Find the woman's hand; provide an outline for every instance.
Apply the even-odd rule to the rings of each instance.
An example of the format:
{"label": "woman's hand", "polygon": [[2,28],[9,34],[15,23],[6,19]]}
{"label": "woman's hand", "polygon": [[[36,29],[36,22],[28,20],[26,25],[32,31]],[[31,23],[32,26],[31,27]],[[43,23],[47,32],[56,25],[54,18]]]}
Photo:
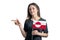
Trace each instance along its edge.
{"label": "woman's hand", "polygon": [[33,30],[32,33],[32,35],[38,35],[38,30]]}
{"label": "woman's hand", "polygon": [[32,30],[32,35],[38,35],[43,37],[47,37],[48,35],[48,33],[41,32],[43,33],[39,32],[37,31],[39,30],[34,30],[33,32]]}
{"label": "woman's hand", "polygon": [[16,20],[12,20],[10,21],[14,21],[15,25],[16,25],[20,26],[21,24],[17,18]]}

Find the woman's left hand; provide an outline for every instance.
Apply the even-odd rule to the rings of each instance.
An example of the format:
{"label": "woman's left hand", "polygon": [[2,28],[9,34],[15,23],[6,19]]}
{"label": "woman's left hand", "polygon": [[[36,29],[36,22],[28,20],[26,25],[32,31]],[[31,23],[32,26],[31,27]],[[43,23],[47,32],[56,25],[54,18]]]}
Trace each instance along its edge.
{"label": "woman's left hand", "polygon": [[38,35],[38,30],[33,30],[32,33],[32,35]]}

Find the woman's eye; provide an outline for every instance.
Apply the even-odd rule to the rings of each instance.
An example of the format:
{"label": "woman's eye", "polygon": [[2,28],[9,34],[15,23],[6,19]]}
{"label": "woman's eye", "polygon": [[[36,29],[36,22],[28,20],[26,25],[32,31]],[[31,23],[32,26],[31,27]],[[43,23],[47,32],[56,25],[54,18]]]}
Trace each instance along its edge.
{"label": "woman's eye", "polygon": [[30,8],[29,10],[31,10]]}
{"label": "woman's eye", "polygon": [[28,9],[31,10],[31,8]]}
{"label": "woman's eye", "polygon": [[34,11],[34,8],[33,9]]}

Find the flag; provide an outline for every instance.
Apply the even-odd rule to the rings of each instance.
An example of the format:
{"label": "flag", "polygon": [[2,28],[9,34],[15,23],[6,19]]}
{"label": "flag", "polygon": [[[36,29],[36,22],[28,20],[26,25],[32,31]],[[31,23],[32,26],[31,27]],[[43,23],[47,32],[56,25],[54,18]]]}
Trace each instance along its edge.
{"label": "flag", "polygon": [[34,29],[40,29],[45,30],[46,28],[46,21],[34,21],[32,27]]}

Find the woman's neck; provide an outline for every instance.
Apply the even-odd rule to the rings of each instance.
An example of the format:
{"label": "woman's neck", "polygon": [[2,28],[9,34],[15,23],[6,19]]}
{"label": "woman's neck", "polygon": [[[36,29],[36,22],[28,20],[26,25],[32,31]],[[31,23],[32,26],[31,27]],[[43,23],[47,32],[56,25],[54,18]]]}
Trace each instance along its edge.
{"label": "woman's neck", "polygon": [[31,17],[33,18],[31,19],[35,20],[39,20],[41,18],[39,16],[35,15]]}

